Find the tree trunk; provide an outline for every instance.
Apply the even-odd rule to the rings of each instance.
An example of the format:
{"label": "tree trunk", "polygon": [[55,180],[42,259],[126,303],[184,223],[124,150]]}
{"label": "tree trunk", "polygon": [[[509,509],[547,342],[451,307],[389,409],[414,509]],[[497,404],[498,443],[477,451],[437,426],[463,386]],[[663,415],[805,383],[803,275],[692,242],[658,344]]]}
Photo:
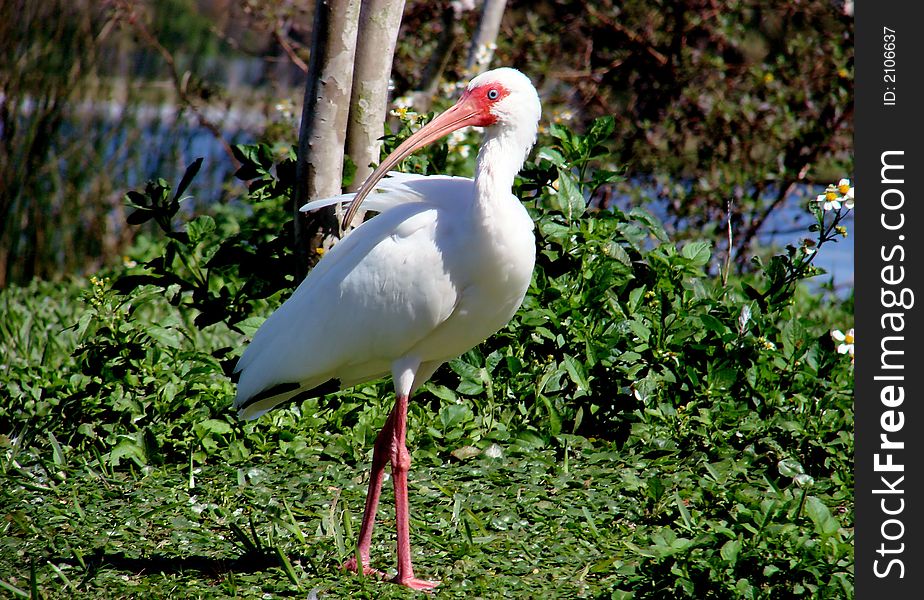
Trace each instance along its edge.
{"label": "tree trunk", "polygon": [[494,48],[507,0],[484,0],[482,12],[470,49],[466,65],[467,71],[473,75],[484,71],[490,63],[493,56]]}
{"label": "tree trunk", "polygon": [[[389,86],[395,47],[406,0],[367,0],[363,4],[360,16],[359,35],[361,42],[357,50],[354,68],[346,151],[356,166],[355,176],[349,187],[351,191],[358,189],[372,171],[371,165],[379,161],[381,143],[380,139],[383,135],[389,92]],[[362,215],[355,220],[357,224],[362,222]]]}
{"label": "tree trunk", "polygon": [[301,282],[312,259],[312,251],[322,246],[326,237],[338,231],[338,222],[332,211],[320,211],[309,223],[298,210],[306,201],[336,195],[341,192],[343,157],[360,6],[360,0],[317,0],[315,9],[310,60],[300,127],[293,208],[295,218],[294,237],[296,256],[296,279]]}

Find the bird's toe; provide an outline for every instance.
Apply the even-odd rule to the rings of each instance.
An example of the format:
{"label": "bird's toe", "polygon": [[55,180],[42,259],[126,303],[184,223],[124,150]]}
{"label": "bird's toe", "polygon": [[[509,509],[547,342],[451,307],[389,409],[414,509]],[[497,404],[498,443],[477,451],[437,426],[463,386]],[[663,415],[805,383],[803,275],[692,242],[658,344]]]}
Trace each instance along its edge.
{"label": "bird's toe", "polygon": [[[371,567],[367,562],[362,565],[362,574],[366,576],[373,576],[380,579],[385,578],[385,573]],[[350,571],[355,573],[359,573],[359,569],[357,567],[357,562],[355,557],[344,562],[340,568],[344,570]]]}
{"label": "bird's toe", "polygon": [[407,577],[403,578],[395,577],[392,581],[397,584],[405,586],[415,590],[424,591],[434,590],[441,582],[437,580],[425,580],[414,577]]}

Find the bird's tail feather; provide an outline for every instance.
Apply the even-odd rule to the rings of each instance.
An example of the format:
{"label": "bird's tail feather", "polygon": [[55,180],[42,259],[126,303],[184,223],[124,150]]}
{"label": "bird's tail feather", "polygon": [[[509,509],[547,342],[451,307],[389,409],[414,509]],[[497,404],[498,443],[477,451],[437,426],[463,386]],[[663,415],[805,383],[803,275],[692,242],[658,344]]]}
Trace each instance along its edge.
{"label": "bird's tail feather", "polygon": [[341,386],[339,380],[331,379],[321,384],[311,387],[294,383],[278,384],[246,399],[236,398],[234,405],[238,410],[238,417],[245,420],[253,420],[275,407],[284,403],[297,402],[310,398],[322,396],[339,390]]}

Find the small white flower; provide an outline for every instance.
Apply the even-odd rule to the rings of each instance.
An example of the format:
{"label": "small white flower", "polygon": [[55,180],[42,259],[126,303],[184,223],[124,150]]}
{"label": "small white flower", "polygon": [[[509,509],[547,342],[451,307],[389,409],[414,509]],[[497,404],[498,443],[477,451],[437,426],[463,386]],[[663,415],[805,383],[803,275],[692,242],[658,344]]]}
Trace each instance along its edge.
{"label": "small white flower", "polygon": [[496,44],[491,43],[486,45],[481,45],[476,49],[475,58],[475,62],[482,67],[486,67],[492,60],[494,52],[496,49]]}
{"label": "small white flower", "polygon": [[412,126],[418,122],[420,115],[414,111],[404,106],[398,106],[389,112],[392,115]]}
{"label": "small white flower", "polygon": [[449,149],[458,153],[463,158],[468,158],[470,154],[470,146],[465,143],[467,138],[466,133],[461,130],[455,130],[447,137],[447,142]]}
{"label": "small white flower", "polygon": [[848,209],[853,209],[854,205],[854,187],[850,187],[848,191],[844,195],[844,206]]}
{"label": "small white flower", "polygon": [[463,81],[457,81],[453,82],[444,82],[440,84],[440,89],[443,95],[448,97],[454,95],[467,87],[467,82]]}
{"label": "small white flower", "polygon": [[556,112],[553,116],[553,122],[558,123],[566,123],[572,121],[574,118],[574,113],[570,110],[566,109],[560,112]]}
{"label": "small white flower", "polygon": [[850,184],[850,180],[846,178],[841,178],[836,185],[828,185],[823,193],[816,196],[816,202],[822,205],[823,211],[839,210],[842,205],[849,210],[853,208],[854,204],[854,189]]}
{"label": "small white flower", "polygon": [[294,114],[295,107],[293,102],[289,99],[283,99],[275,104],[274,108],[283,118],[287,120],[293,118]]}
{"label": "small white flower", "polygon": [[464,12],[474,10],[475,8],[475,0],[454,0],[449,3],[454,12],[457,18]]}
{"label": "small white flower", "polygon": [[393,104],[396,109],[404,108],[405,109],[409,109],[413,108],[413,100],[412,96],[408,95],[404,95],[394,99]]}
{"label": "small white flower", "polygon": [[447,143],[450,148],[454,148],[464,143],[466,139],[466,135],[464,131],[460,130],[456,130],[449,134],[447,139]]}
{"label": "small white flower", "polygon": [[854,329],[852,328],[845,333],[836,329],[831,331],[830,335],[835,341],[839,343],[837,347],[837,352],[841,354],[849,354],[852,358],[854,355],[854,343],[855,339],[854,334]]}
{"label": "small white flower", "polygon": [[841,206],[840,202],[841,198],[836,187],[830,184],[826,189],[824,193],[817,196],[816,201],[822,205],[824,211],[836,210],[840,209]]}

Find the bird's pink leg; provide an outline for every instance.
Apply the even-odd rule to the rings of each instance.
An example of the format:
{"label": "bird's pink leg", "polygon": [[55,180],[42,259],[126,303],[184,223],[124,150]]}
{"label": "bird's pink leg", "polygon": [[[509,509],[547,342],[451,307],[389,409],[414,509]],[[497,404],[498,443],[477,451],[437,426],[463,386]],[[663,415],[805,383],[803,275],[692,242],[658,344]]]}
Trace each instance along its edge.
{"label": "bird's pink leg", "polygon": [[[395,409],[393,409],[376,438],[373,450],[372,464],[370,470],[370,480],[368,488],[361,527],[356,549],[361,561],[364,574],[382,577],[384,573],[370,567],[370,551],[373,528],[381,491],[384,474],[384,469],[391,455],[394,437],[393,431],[395,418]],[[341,565],[342,569],[359,572],[355,555]]]}
{"label": "bird's pink leg", "polygon": [[418,590],[427,590],[435,588],[440,582],[419,579],[414,577],[409,538],[409,509],[407,476],[411,460],[410,455],[406,447],[406,425],[408,402],[408,395],[399,393],[393,413],[391,455],[391,459],[396,508],[397,536],[397,574],[393,582]]}

